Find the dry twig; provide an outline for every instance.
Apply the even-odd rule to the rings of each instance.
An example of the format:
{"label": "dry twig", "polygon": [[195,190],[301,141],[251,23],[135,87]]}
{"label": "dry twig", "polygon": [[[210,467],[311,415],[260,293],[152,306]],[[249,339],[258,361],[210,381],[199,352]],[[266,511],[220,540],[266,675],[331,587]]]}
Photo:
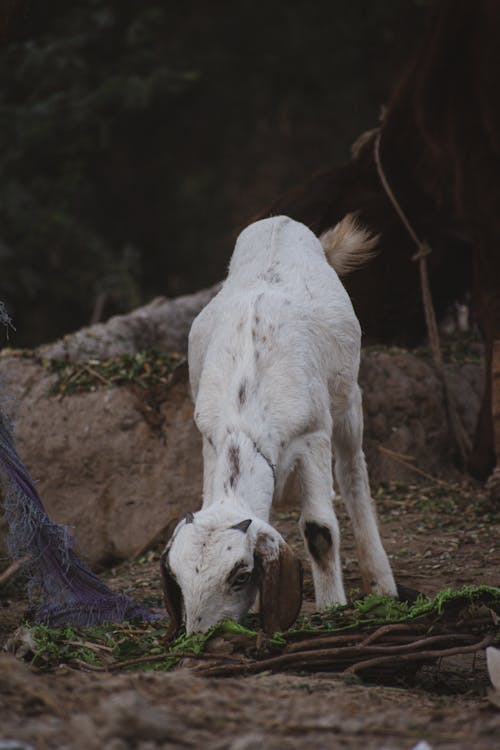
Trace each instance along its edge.
{"label": "dry twig", "polygon": [[22,568],[24,564],[28,562],[32,558],[28,555],[14,561],[7,569],[0,574],[0,586],[4,585]]}
{"label": "dry twig", "polygon": [[[470,634],[460,633],[448,633],[410,641],[403,644],[386,643],[373,645],[352,644],[348,645],[338,645],[327,648],[311,648],[310,641],[307,649],[298,651],[288,651],[280,655],[255,661],[229,665],[219,665],[199,670],[199,674],[210,676],[232,676],[269,670],[273,671],[291,669],[314,671],[322,669],[352,673],[379,666],[393,666],[397,668],[408,662],[416,662],[433,661],[446,656],[465,653],[472,653],[482,649],[494,641],[495,636],[489,632],[480,642],[470,643],[474,636]],[[430,647],[449,643],[449,648],[434,649]],[[363,659],[364,655],[371,657]]]}

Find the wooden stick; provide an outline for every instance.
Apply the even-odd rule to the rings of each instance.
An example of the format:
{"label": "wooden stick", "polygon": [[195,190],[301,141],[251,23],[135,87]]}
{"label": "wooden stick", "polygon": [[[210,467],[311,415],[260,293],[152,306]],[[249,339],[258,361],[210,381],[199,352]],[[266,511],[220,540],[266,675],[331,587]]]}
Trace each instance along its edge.
{"label": "wooden stick", "polygon": [[23,565],[31,560],[31,555],[27,555],[23,557],[16,560],[4,571],[0,575],[0,586],[5,585],[23,566]]}
{"label": "wooden stick", "polygon": [[104,384],[108,386],[112,386],[113,382],[104,376],[88,364],[84,364],[83,368],[87,373],[95,377],[99,380]]}
{"label": "wooden stick", "polygon": [[67,662],[67,666],[71,667],[75,667],[81,670],[96,672],[109,672],[108,668],[106,667],[90,664],[78,658],[74,658]]}
{"label": "wooden stick", "polygon": [[363,646],[367,646],[379,638],[384,636],[389,633],[393,633],[395,631],[407,631],[414,632],[412,626],[406,623],[402,623],[398,624],[386,624],[381,626],[364,638],[360,645]]}
{"label": "wooden stick", "polygon": [[[478,643],[465,646],[454,646],[447,649],[418,651],[414,653],[401,653],[401,649],[409,650],[413,644],[405,644],[401,646],[370,646],[364,647],[356,646],[340,648],[322,649],[288,653],[262,660],[243,664],[210,667],[199,670],[198,674],[209,676],[230,676],[238,674],[262,671],[279,668],[310,670],[319,666],[325,666],[331,669],[335,666],[340,667],[345,660],[353,662],[345,672],[355,672],[359,669],[368,668],[372,666],[411,661],[423,661],[461,653],[473,652],[485,647],[494,641],[494,635],[489,634]],[[465,634],[452,634],[443,636],[434,636],[428,639],[422,639],[417,642],[419,647],[436,643],[441,643],[445,640],[454,643],[465,638],[469,641],[472,636]],[[355,661],[366,652],[379,654],[371,658],[360,661]]]}
{"label": "wooden stick", "polygon": [[165,661],[172,658],[177,659],[187,658],[205,660],[217,660],[224,659],[224,660],[237,662],[239,667],[242,663],[241,657],[224,654],[216,654],[208,652],[195,653],[193,652],[165,652],[161,654],[149,655],[110,664],[107,668],[109,672],[144,663],[149,663],[157,661]]}
{"label": "wooden stick", "polygon": [[401,654],[394,656],[381,656],[355,663],[345,670],[344,674],[354,674],[362,670],[385,664],[389,662],[405,663],[417,660],[436,659],[459,654],[473,653],[487,647],[493,643],[495,639],[495,634],[488,633],[481,641],[469,646],[455,647],[434,651],[421,651],[417,653]]}
{"label": "wooden stick", "polygon": [[[411,463],[402,455],[381,445],[378,445],[378,450],[386,455],[395,461],[400,463],[411,470],[429,480],[450,490],[456,491],[457,488],[445,481],[437,478],[429,474]],[[463,494],[468,494],[464,492]]]}
{"label": "wooden stick", "polygon": [[385,634],[404,631],[409,634],[403,640],[410,640],[414,637],[416,633],[423,632],[429,627],[417,623],[413,624],[405,623],[396,623],[382,626],[375,631],[367,635],[364,633],[347,633],[335,636],[326,634],[319,634],[315,637],[305,640],[290,643],[285,649],[286,653],[317,649],[319,645],[324,646],[332,646],[339,645],[343,643],[350,644],[354,644],[359,641],[361,645],[367,645],[372,641]]}
{"label": "wooden stick", "polygon": [[285,647],[285,653],[291,653],[317,649],[319,645],[324,646],[332,646],[344,644],[354,644],[358,641],[362,641],[365,634],[353,633],[351,634],[344,634],[336,636],[323,635],[319,635],[315,638],[291,643]]}

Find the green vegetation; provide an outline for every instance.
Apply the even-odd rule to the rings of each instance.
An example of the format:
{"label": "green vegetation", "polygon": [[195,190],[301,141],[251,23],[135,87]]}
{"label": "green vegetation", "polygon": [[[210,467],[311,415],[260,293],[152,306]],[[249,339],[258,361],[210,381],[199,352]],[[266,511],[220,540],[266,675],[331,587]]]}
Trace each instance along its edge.
{"label": "green vegetation", "polygon": [[150,351],[103,360],[92,359],[81,362],[70,363],[58,360],[50,360],[44,364],[59,376],[52,392],[61,395],[69,395],[76,392],[91,391],[103,386],[117,386],[129,384],[135,384],[145,389],[152,386],[159,385],[168,386],[171,382],[173,373],[187,363],[185,357],[176,353],[159,353]]}
{"label": "green vegetation", "polygon": [[[255,617],[247,620],[248,627],[227,621],[219,624],[205,634],[182,635],[173,643],[167,646],[165,640],[168,625],[162,621],[151,623],[133,622],[88,628],[49,628],[43,625],[26,626],[20,636],[21,640],[29,643],[28,658],[35,667],[46,669],[65,663],[84,668],[103,670],[140,669],[169,670],[187,656],[217,658],[217,653],[210,653],[215,638],[232,643],[235,650],[250,656],[262,654],[262,646],[258,646],[260,636],[255,628]],[[321,634],[330,635],[368,631],[385,624],[424,622],[430,633],[442,620],[467,622],[467,618],[482,610],[500,615],[500,589],[488,586],[468,586],[456,591],[446,589],[430,599],[421,597],[412,605],[377,596],[370,596],[347,607],[335,607],[324,613],[300,618],[294,628],[284,634],[277,633],[272,639],[264,639],[265,653],[278,653],[290,642]]]}
{"label": "green vegetation", "polygon": [[418,527],[426,533],[435,529],[460,528],[466,531],[500,523],[500,509],[490,501],[483,488],[472,480],[464,481],[446,481],[428,476],[425,481],[410,484],[394,481],[380,483],[372,489],[378,510],[394,517],[404,514],[409,510],[414,509],[425,512],[418,521]]}
{"label": "green vegetation", "polygon": [[[440,342],[443,360],[449,367],[460,366],[466,363],[476,363],[481,361],[483,347],[478,330],[474,328],[468,333],[461,333],[442,336]],[[382,344],[371,344],[363,347],[365,352],[379,352],[391,355],[406,354],[409,350],[405,348],[397,346],[389,346]],[[425,345],[421,345],[410,350],[414,355],[422,357],[426,359],[433,360],[433,355],[429,346]]]}
{"label": "green vegetation", "polygon": [[429,619],[435,623],[452,610],[458,610],[477,605],[485,605],[500,614],[500,588],[483,585],[481,586],[465,586],[458,590],[447,589],[430,598],[422,595],[412,604],[376,595],[371,595],[353,603],[352,607],[337,607],[326,613],[316,614],[299,620],[297,626],[290,632],[303,634],[312,633],[335,633],[360,630],[391,623],[408,623],[423,619]]}

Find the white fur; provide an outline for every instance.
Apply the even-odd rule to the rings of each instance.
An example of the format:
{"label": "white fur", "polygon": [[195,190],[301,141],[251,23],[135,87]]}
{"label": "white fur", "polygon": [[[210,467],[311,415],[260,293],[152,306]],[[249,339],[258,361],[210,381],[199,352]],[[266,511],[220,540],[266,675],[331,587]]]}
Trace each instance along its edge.
{"label": "white fur", "polygon": [[[367,590],[396,595],[396,586],[377,529],[362,446],[363,426],[360,391],[357,384],[360,350],[360,328],[347,293],[326,258],[321,243],[308,228],[286,217],[273,217],[248,226],[239,236],[223,288],[195,319],[189,337],[189,365],[196,423],[203,436],[204,479],[202,508],[191,520],[180,522],[168,547],[168,565],[183,593],[187,631],[205,630],[224,617],[240,618],[251,607],[256,588],[252,579],[239,591],[226,578],[237,563],[250,574],[253,570],[256,539],[265,540],[268,556],[276,556],[283,539],[268,522],[273,496],[280,491],[291,469],[296,465],[302,488],[302,510],[300,527],[304,536],[308,522],[326,528],[333,543],[320,565],[311,557],[317,609],[346,601],[341,574],[338,524],[333,510],[332,439],[335,452],[335,468],[340,490],[353,523],[362,576]],[[335,263],[335,235],[329,234],[329,262]],[[246,531],[230,528],[247,518],[252,521]],[[356,250],[355,227],[348,233],[351,252]],[[367,236],[361,232],[358,243],[366,248]],[[338,253],[346,265],[345,246]],[[346,232],[336,232],[340,243]]]}

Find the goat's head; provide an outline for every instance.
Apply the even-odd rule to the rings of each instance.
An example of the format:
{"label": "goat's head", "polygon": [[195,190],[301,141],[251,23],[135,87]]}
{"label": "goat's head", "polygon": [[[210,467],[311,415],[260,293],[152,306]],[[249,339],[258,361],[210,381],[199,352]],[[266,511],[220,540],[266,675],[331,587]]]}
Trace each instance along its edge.
{"label": "goat's head", "polygon": [[255,517],[223,516],[209,508],[195,514],[189,513],[176,527],[161,558],[161,567],[165,604],[171,619],[169,636],[173,637],[178,632],[182,619],[182,610],[185,610],[187,633],[204,632],[221,620],[228,619],[240,620],[249,611],[259,591],[262,626],[268,634],[289,628],[300,611],[302,592],[302,568],[300,562],[278,532],[270,525]]}

